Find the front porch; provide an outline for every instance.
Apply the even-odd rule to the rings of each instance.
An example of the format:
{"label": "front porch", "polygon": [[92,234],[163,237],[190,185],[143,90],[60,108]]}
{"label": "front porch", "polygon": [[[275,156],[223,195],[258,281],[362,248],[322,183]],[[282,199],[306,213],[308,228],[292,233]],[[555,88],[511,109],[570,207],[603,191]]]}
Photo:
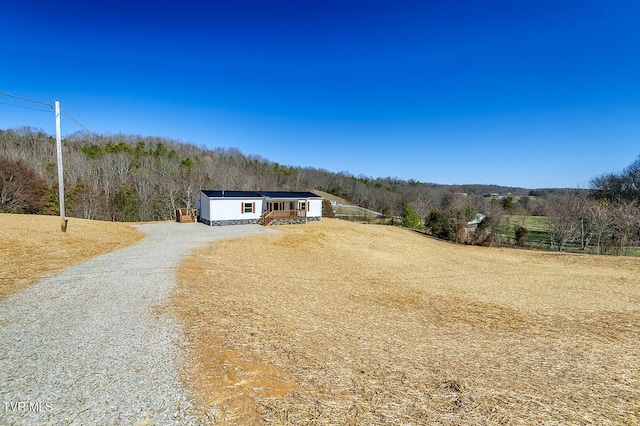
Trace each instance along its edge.
{"label": "front porch", "polygon": [[306,223],[307,212],[308,204],[307,200],[275,199],[267,199],[264,206],[265,210],[261,216],[260,223],[267,226],[275,221],[279,224],[284,223]]}
{"label": "front porch", "polygon": [[281,222],[302,223],[306,223],[307,211],[299,209],[291,209],[287,210],[265,210],[262,214],[259,222],[261,225],[268,226],[274,221]]}

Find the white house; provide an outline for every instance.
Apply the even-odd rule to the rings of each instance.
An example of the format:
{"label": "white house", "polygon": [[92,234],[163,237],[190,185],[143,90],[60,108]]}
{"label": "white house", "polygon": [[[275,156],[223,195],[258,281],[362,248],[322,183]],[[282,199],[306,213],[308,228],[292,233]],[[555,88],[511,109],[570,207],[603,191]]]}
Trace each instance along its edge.
{"label": "white house", "polygon": [[303,223],[320,220],[322,216],[322,197],[310,192],[289,192],[202,190],[196,200],[196,207],[198,211],[198,221],[212,226],[244,224],[264,224]]}

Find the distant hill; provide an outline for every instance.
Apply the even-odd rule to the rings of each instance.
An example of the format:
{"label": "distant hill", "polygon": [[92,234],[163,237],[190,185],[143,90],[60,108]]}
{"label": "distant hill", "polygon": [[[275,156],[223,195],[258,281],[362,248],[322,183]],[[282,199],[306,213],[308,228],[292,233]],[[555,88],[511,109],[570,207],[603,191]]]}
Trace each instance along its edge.
{"label": "distant hill", "polygon": [[[474,203],[486,193],[496,193],[500,195],[526,196],[530,190],[522,188],[475,184],[463,185],[445,185],[386,177],[355,176],[345,172],[336,173],[327,170],[284,165],[257,156],[244,154],[236,149],[223,147],[211,149],[164,138],[121,134],[103,136],[79,132],[64,138],[64,168],[67,214],[83,218],[122,221],[140,221],[173,219],[176,207],[193,207],[197,193],[202,189],[257,190],[316,190],[327,198],[331,197],[343,204],[353,204],[388,216],[400,214],[404,204],[411,203],[422,217],[432,208],[444,205],[454,193],[466,193]],[[43,178],[47,186],[47,207],[39,213],[57,214],[57,184],[55,142],[54,137],[35,128],[0,130],[0,156],[15,161],[20,161]]]}
{"label": "distant hill", "polygon": [[530,191],[530,189],[518,187],[510,187],[491,184],[474,184],[452,185],[443,185],[433,184],[437,186],[450,189],[456,192],[466,193],[472,195],[497,194],[504,196],[510,195],[515,196],[527,196]]}

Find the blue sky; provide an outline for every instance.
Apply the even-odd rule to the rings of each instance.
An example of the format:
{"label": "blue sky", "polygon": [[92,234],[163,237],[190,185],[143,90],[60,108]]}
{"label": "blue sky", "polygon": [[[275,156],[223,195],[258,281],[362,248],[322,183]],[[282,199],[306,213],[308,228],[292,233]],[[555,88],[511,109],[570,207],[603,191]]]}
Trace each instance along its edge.
{"label": "blue sky", "polygon": [[[0,92],[51,103],[58,99],[63,109],[97,134],[121,133],[162,136],[209,147],[233,147],[283,164],[313,167],[375,177],[392,177],[447,184],[481,183],[528,187],[585,187],[598,174],[619,171],[640,155],[640,2],[634,1],[310,1],[56,1],[2,1],[0,8]],[[55,133],[53,114],[18,107],[42,107],[0,96],[0,129],[28,125]],[[63,115],[62,126],[65,135],[81,129]]]}

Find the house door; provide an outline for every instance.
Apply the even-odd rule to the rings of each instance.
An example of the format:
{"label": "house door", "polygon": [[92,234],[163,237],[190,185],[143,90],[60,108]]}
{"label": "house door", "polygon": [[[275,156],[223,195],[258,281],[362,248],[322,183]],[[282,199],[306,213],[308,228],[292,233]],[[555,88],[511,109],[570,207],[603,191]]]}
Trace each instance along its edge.
{"label": "house door", "polygon": [[270,212],[273,211],[284,210],[284,202],[269,202],[268,204],[268,208]]}

